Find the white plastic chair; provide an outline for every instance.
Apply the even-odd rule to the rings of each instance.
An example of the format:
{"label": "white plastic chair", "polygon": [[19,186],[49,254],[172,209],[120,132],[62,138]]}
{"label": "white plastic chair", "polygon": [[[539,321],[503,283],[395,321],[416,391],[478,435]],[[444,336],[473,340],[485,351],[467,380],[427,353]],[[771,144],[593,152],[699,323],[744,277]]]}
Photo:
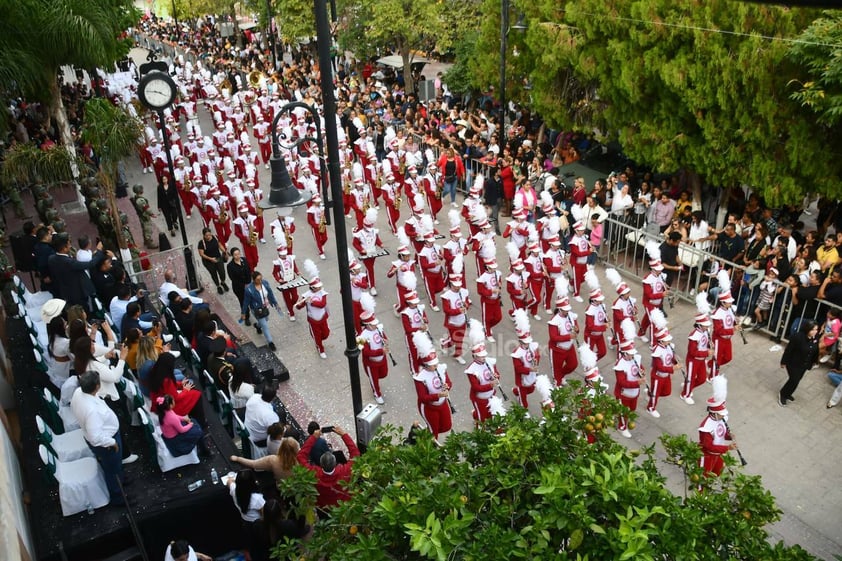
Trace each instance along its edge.
{"label": "white plastic chair", "polygon": [[196,447],[188,454],[176,457],[172,455],[164,442],[159,428],[153,425],[150,419],[150,415],[143,409],[138,409],[137,412],[139,416],[150,443],[154,448],[158,466],[162,472],[167,472],[188,465],[200,463]]}
{"label": "white plastic chair", "polygon": [[109,504],[110,498],[104,475],[96,459],[88,457],[68,462],[61,461],[42,443],[39,447],[39,454],[48,472],[58,483],[59,496],[63,516],[69,516],[86,510],[89,505],[94,508],[99,508]]}
{"label": "white plastic chair", "polygon": [[55,434],[42,418],[39,414],[35,418],[40,441],[53,451],[61,462],[67,462],[89,457],[93,459],[94,455],[84,438],[83,431],[79,429],[61,434]]}
{"label": "white plastic chair", "polygon": [[54,421],[53,426],[61,425],[64,432],[76,430],[80,428],[79,423],[69,406],[61,405],[52,393],[45,387],[42,394]]}

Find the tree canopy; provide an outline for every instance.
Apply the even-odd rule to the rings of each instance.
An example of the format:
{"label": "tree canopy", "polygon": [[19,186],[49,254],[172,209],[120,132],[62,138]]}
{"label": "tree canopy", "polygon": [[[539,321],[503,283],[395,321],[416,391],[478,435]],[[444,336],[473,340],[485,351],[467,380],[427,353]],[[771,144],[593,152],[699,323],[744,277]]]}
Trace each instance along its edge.
{"label": "tree canopy", "polygon": [[820,123],[830,126],[838,126],[842,121],[842,13],[829,11],[812,23],[798,38],[798,42],[793,43],[789,53],[793,60],[806,70],[806,80],[798,83],[799,87],[793,95],[793,99],[809,108],[817,114]]}
{"label": "tree canopy", "polygon": [[[770,494],[762,488],[759,477],[744,475],[731,459],[721,478],[704,479],[699,463],[700,447],[683,436],[664,438],[663,446],[686,490],[682,497],[668,491],[665,478],[658,470],[653,448],[631,451],[613,441],[606,432],[622,406],[611,396],[582,397],[577,381],[554,392],[555,409],[547,412],[543,420],[526,418],[524,409],[517,408],[478,431],[451,434],[441,448],[424,431],[415,445],[395,444],[400,435],[389,429],[377,437],[367,452],[355,461],[350,487],[352,498],[334,509],[329,519],[319,521],[313,539],[299,551],[293,544],[280,544],[276,553],[304,559],[359,560],[427,559],[448,560],[525,559],[694,559],[701,560],[812,559],[802,548],[769,543],[765,525],[780,515]],[[590,445],[584,435],[592,434],[596,441]]]}

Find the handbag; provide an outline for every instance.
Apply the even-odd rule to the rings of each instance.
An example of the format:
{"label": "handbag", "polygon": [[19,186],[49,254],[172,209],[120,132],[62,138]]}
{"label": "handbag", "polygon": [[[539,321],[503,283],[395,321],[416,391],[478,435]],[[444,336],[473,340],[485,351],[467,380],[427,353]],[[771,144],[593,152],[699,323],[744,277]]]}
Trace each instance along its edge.
{"label": "handbag", "polygon": [[267,317],[271,314],[267,306],[260,306],[254,310],[254,314],[257,319],[262,319]]}

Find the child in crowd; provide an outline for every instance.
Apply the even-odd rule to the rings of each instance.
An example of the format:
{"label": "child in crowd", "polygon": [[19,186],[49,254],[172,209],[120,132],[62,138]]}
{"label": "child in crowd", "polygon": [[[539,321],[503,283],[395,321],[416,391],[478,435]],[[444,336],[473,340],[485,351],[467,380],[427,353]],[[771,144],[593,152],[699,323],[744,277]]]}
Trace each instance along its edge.
{"label": "child in crowd", "polygon": [[835,309],[830,309],[827,313],[826,320],[821,330],[822,335],[819,341],[819,363],[826,363],[832,356],[834,347],[839,339],[840,331],[842,328],[842,321],[839,310]]}
{"label": "child in crowd", "polygon": [[166,394],[157,398],[157,412],[164,442],[171,454],[176,457],[188,454],[198,445],[201,456],[209,456],[211,453],[204,439],[204,434],[200,426],[196,423],[192,422],[188,416],[179,416],[173,411],[174,401],[172,395]]}
{"label": "child in crowd", "polygon": [[775,282],[778,276],[778,270],[772,266],[765,276],[759,287],[760,291],[756,307],[754,311],[755,321],[753,329],[758,329],[767,321],[776,295],[782,291],[783,286]]}

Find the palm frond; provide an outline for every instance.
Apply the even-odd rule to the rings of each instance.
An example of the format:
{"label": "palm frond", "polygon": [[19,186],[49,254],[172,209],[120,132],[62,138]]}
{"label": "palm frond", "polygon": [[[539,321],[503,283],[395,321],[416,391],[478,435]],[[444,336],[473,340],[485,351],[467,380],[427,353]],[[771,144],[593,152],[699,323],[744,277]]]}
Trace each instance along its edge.
{"label": "palm frond", "polygon": [[5,183],[16,181],[25,184],[31,184],[39,182],[50,184],[73,180],[73,164],[81,165],[80,161],[69,153],[64,147],[59,146],[43,149],[31,144],[18,144],[6,151],[2,169],[2,176]]}

